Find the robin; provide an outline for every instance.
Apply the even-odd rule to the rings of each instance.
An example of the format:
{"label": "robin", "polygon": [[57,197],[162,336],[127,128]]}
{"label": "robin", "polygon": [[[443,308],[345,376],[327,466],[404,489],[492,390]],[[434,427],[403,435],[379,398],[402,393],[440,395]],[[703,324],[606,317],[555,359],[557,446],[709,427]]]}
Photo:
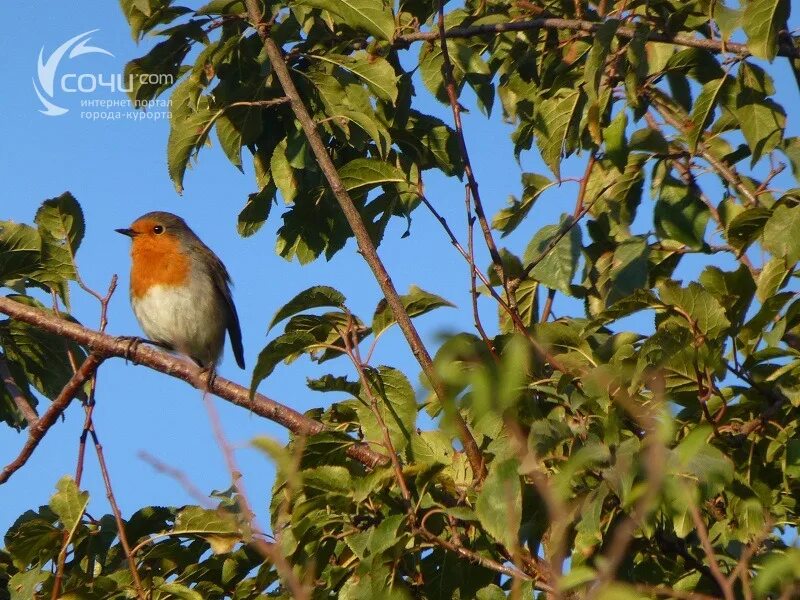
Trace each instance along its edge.
{"label": "robin", "polygon": [[145,334],[155,343],[188,356],[211,375],[222,354],[226,328],[229,334],[236,362],[241,369],[245,368],[240,326],[230,287],[230,277],[223,263],[197,236],[182,218],[167,212],[155,211],[141,216],[128,228],[115,230],[132,239],[131,249],[130,298],[133,311]]}

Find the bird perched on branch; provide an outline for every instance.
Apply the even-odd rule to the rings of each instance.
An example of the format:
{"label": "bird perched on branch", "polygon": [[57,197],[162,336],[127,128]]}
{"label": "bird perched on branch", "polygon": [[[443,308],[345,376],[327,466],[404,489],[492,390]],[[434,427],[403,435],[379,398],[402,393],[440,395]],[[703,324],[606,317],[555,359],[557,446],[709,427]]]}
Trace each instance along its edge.
{"label": "bird perched on branch", "polygon": [[230,277],[223,263],[197,236],[182,218],[167,212],[156,211],[140,216],[130,227],[115,230],[131,238],[130,300],[135,316],[149,339],[160,345],[188,356],[209,373],[209,382],[223,351],[225,331],[229,333],[235,359],[240,368],[245,368],[240,326],[230,287]]}

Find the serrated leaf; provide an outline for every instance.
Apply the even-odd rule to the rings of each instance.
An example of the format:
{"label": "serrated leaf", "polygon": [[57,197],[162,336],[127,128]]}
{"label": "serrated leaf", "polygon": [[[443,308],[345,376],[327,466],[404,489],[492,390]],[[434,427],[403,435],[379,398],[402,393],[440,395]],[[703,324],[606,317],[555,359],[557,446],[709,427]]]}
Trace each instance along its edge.
{"label": "serrated leaf", "polygon": [[[372,393],[377,401],[377,409],[389,432],[389,436],[396,451],[402,451],[408,444],[416,423],[417,405],[413,389],[403,373],[391,367],[381,366],[376,369],[367,370],[366,374]],[[370,396],[362,388],[360,396],[362,402],[355,404],[362,430],[366,441],[384,445],[383,430],[372,409]]]}
{"label": "serrated leaf", "polygon": [[365,52],[358,52],[352,55],[342,55],[329,53],[323,54],[312,54],[306,55],[310,58],[334,64],[348,71],[364,82],[376,97],[382,100],[395,103],[398,95],[397,76],[391,64],[382,57],[370,55]]}
{"label": "serrated leaf", "polygon": [[10,600],[28,600],[39,597],[37,593],[43,583],[53,576],[51,572],[43,571],[36,569],[29,570],[14,574],[7,583]]}
{"label": "serrated leaf", "polygon": [[745,210],[734,217],[729,223],[726,229],[726,236],[730,245],[737,249],[741,250],[745,248],[755,241],[760,235],[766,223],[772,214],[770,210],[760,207],[753,207]]}
{"label": "serrated leaf", "polygon": [[756,296],[762,303],[777,293],[788,274],[785,259],[778,257],[772,257],[763,267],[758,277],[756,292]]}
{"label": "serrated leaf", "polygon": [[169,598],[172,598],[184,600],[204,600],[203,596],[196,591],[182,584],[171,582],[173,583],[163,583],[157,587],[157,591],[169,594]]}
{"label": "serrated leaf", "polygon": [[58,516],[63,525],[67,535],[67,539],[71,539],[75,531],[80,523],[89,501],[89,493],[80,491],[74,479],[69,476],[65,476],[60,479],[56,485],[57,492],[51,497],[49,505]]}
{"label": "serrated leaf", "polygon": [[742,20],[744,30],[748,37],[747,45],[749,50],[756,56],[772,61],[777,53],[777,38],[779,30],[783,27],[789,15],[789,0],[749,0],[745,5]]}
{"label": "serrated leaf", "polygon": [[339,172],[343,184],[348,191],[363,188],[370,188],[388,183],[408,183],[408,178],[402,170],[381,160],[369,158],[356,158],[342,167]]}
{"label": "serrated leaf", "polygon": [[786,123],[786,115],[783,108],[778,104],[770,99],[748,101],[739,105],[735,111],[735,115],[752,154],[751,166],[755,164],[761,157],[774,149],[781,143]]}
{"label": "serrated leaf", "polygon": [[536,139],[542,158],[559,180],[560,177],[560,164],[562,156],[569,153],[570,145],[569,139],[570,128],[578,112],[583,96],[579,90],[572,90],[551,98],[544,99],[538,103],[535,124],[537,134]]}
{"label": "serrated leaf", "polygon": [[731,78],[727,76],[721,78],[709,81],[703,87],[696,100],[690,117],[693,123],[688,135],[688,141],[691,152],[695,152],[699,141],[702,136],[705,129],[712,119],[714,112],[724,88],[730,83]]}
{"label": "serrated leaf", "polygon": [[174,116],[170,124],[170,131],[167,143],[167,158],[168,172],[176,190],[180,195],[183,191],[183,181],[186,168],[192,155],[198,151],[207,140],[208,134],[216,119],[222,114],[222,110],[213,110],[209,108],[207,102],[195,111],[180,119]]}
{"label": "serrated leaf", "polygon": [[221,510],[210,510],[195,506],[189,506],[178,513],[174,526],[171,531],[172,534],[195,535],[199,536],[206,540],[215,554],[228,553],[242,538],[242,534],[234,516]]}
{"label": "serrated leaf", "polygon": [[[455,305],[435,294],[426,291],[416,286],[412,285],[409,289],[408,293],[400,297],[402,303],[409,317],[414,317],[422,315],[440,307],[455,307]],[[373,316],[372,327],[373,334],[378,335],[390,326],[396,322],[394,315],[385,299],[382,299],[377,306]]]}
{"label": "serrated leaf", "polygon": [[277,311],[270,324],[268,330],[272,329],[277,323],[291,316],[312,308],[329,307],[343,308],[347,298],[337,290],[328,286],[320,285],[308,288],[299,293]]}
{"label": "serrated leaf", "polygon": [[283,139],[275,148],[270,160],[270,172],[272,180],[280,192],[283,199],[286,204],[292,203],[295,199],[297,195],[299,187],[297,177],[286,156],[287,148],[287,140]]}
{"label": "serrated leaf", "polygon": [[318,339],[308,332],[292,332],[283,334],[271,341],[267,345],[259,354],[252,376],[250,390],[251,398],[254,394],[259,384],[274,371],[275,367],[282,361],[318,345]]}
{"label": "serrated leaf", "polygon": [[552,289],[556,289],[568,295],[572,295],[571,286],[572,280],[576,272],[580,256],[582,240],[581,231],[578,226],[572,226],[566,234],[562,235],[564,231],[571,224],[571,217],[565,217],[560,225],[547,225],[538,231],[526,248],[524,256],[524,261],[527,265],[536,264],[530,272],[530,277],[538,281],[543,285]]}
{"label": "serrated leaf", "polygon": [[494,462],[490,465],[487,477],[478,495],[475,511],[484,529],[495,539],[508,548],[514,547],[518,541],[518,534],[521,521],[521,515],[519,509],[522,500],[521,493],[520,477],[518,473],[518,464],[515,458],[501,462]]}
{"label": "serrated leaf", "polygon": [[261,228],[268,218],[275,196],[276,188],[270,181],[260,192],[248,195],[248,201],[237,217],[237,231],[243,237],[248,237],[253,235]]}
{"label": "serrated leaf", "polygon": [[521,201],[511,197],[509,206],[502,209],[493,217],[492,226],[502,232],[503,238],[517,228],[533,207],[536,201],[543,192],[557,184],[545,176],[533,173],[523,173],[522,178],[523,192]]}
{"label": "serrated leaf", "polygon": [[800,258],[800,238],[797,234],[800,229],[800,207],[790,207],[780,203],[765,223],[761,245],[775,256],[786,260],[787,265],[794,265]]}
{"label": "serrated leaf", "polygon": [[712,294],[701,285],[695,282],[690,282],[686,288],[682,288],[675,282],[667,280],[659,286],[660,297],[665,304],[678,307],[690,317],[693,323],[701,333],[710,338],[717,338],[726,331],[730,324],[720,303]]}
{"label": "serrated leaf", "polygon": [[390,4],[382,0],[296,0],[295,5],[308,6],[325,10],[340,18],[341,22],[351,27],[365,31],[380,39],[390,41],[394,38],[395,23]]}
{"label": "serrated leaf", "polygon": [[697,250],[703,248],[706,227],[710,216],[710,210],[701,199],[694,194],[692,188],[669,176],[661,187],[659,197],[655,207],[654,214],[656,233],[660,238],[675,240]]}
{"label": "serrated leaf", "polygon": [[42,243],[41,236],[37,230],[27,225],[14,223],[10,221],[0,221],[0,283],[3,283],[32,275],[38,267],[41,255]]}

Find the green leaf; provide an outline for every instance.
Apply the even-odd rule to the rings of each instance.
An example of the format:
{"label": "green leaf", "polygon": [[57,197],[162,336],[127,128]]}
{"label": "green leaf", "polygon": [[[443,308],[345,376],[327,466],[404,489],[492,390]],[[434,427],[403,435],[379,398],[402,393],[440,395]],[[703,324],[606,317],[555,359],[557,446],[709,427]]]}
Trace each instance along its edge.
{"label": "green leaf", "polygon": [[747,44],[748,48],[755,56],[772,61],[777,54],[778,46],[777,41],[778,33],[784,26],[789,15],[789,0],[750,0],[746,3],[742,20],[743,27],[748,39]]}
{"label": "green leaf", "polygon": [[654,213],[656,232],[660,238],[676,240],[696,250],[703,248],[705,231],[710,215],[709,209],[701,199],[695,195],[692,188],[669,176],[661,187],[659,197]]}
{"label": "green leaf", "polygon": [[168,172],[177,192],[181,194],[183,190],[183,181],[186,168],[193,153],[196,153],[207,140],[208,134],[216,119],[222,114],[222,110],[213,110],[208,107],[207,98],[197,109],[186,116],[179,118],[174,113],[170,125],[170,131],[167,143],[167,156]]}
{"label": "green leaf", "polygon": [[75,256],[85,233],[84,217],[80,206],[71,193],[67,192],[58,197],[45,201],[37,212],[34,221],[38,224],[42,242],[41,266],[32,277],[37,281],[60,293],[65,303],[69,308],[69,297],[65,282],[77,279],[77,266],[75,262]]}
{"label": "green leaf", "polygon": [[785,259],[788,265],[794,265],[800,258],[800,238],[797,234],[800,229],[800,207],[790,207],[783,204],[779,204],[764,225],[762,241],[763,247],[777,257]]}
{"label": "green leaf", "polygon": [[548,189],[557,184],[545,176],[533,173],[523,173],[522,178],[523,192],[521,202],[512,196],[509,202],[510,206],[503,208],[493,217],[492,224],[494,228],[502,232],[503,237],[515,230],[528,214],[541,194]]}
{"label": "green leaf", "polygon": [[8,583],[7,589],[10,594],[10,600],[28,600],[39,597],[38,591],[43,583],[52,577],[52,573],[35,569],[18,573],[12,576]]}
{"label": "green leaf", "polygon": [[202,595],[196,591],[184,585],[172,582],[174,583],[164,583],[159,585],[156,589],[161,592],[169,594],[168,598],[174,598],[184,600],[204,600]]}
{"label": "green leaf", "polygon": [[249,237],[253,235],[261,228],[268,218],[271,208],[275,198],[276,188],[270,181],[259,193],[249,194],[247,203],[240,212],[237,219],[237,229],[239,234],[243,237]]}
{"label": "green leaf", "polygon": [[445,433],[440,430],[434,430],[430,431],[418,431],[413,434],[410,439],[409,453],[412,458],[412,462],[423,465],[430,464],[434,464],[451,465],[453,458],[453,448],[450,439]]}
{"label": "green leaf", "polygon": [[726,236],[730,245],[737,249],[741,250],[747,247],[755,241],[760,235],[765,225],[772,213],[769,209],[758,207],[754,207],[745,210],[734,217],[727,226]]}
{"label": "green leaf", "polygon": [[270,324],[267,330],[271,330],[274,325],[287,318],[308,309],[323,307],[332,307],[343,308],[346,300],[345,296],[335,289],[328,286],[319,285],[308,288],[299,293],[277,311]]}
{"label": "green leaf", "polygon": [[755,164],[762,156],[773,150],[782,142],[786,121],[786,114],[780,105],[769,99],[746,101],[738,106],[735,111],[735,115],[747,143],[752,153],[751,166]]}
{"label": "green leaf", "polygon": [[756,292],[756,297],[763,303],[777,293],[788,274],[785,259],[778,257],[774,257],[767,262],[763,267],[758,277]]}
{"label": "green leaf", "polygon": [[203,538],[208,542],[214,554],[229,553],[242,538],[242,534],[234,516],[222,510],[210,510],[195,506],[190,506],[181,510],[170,533],[177,535],[195,535]]}
{"label": "green leaf", "polygon": [[734,474],[734,465],[731,459],[709,442],[712,432],[711,427],[707,425],[700,425],[690,432],[671,453],[670,460],[670,470],[680,479],[684,481],[690,486],[696,486],[698,482],[702,484],[712,493],[723,485],[732,481]]}
{"label": "green leaf", "polygon": [[565,229],[572,223],[571,217],[564,216],[561,225],[548,225],[539,230],[525,249],[524,260],[528,265],[537,263],[530,272],[531,277],[547,287],[558,290],[568,295],[572,295],[571,282],[576,272],[580,256],[582,240],[581,231],[578,226],[572,226],[567,234],[563,234]]}
{"label": "green leaf", "polygon": [[536,141],[543,160],[550,168],[558,179],[560,179],[560,164],[562,156],[569,154],[571,149],[570,130],[579,113],[579,109],[582,104],[583,94],[578,90],[562,92],[553,97],[545,99],[538,103],[535,125],[536,129]]}
{"label": "green leaf", "polygon": [[521,504],[521,487],[517,460],[512,459],[501,462],[494,462],[490,465],[488,475],[478,496],[475,510],[482,526],[493,538],[508,548],[512,548],[517,544],[521,519],[519,508]]}
{"label": "green leaf", "polygon": [[305,55],[309,58],[331,63],[351,73],[363,81],[377,98],[395,104],[398,95],[397,76],[392,66],[386,59],[363,52],[358,52],[349,56],[329,53],[323,54],[311,54]]}
{"label": "green leaf", "polygon": [[296,0],[293,5],[308,6],[325,10],[340,18],[342,23],[351,27],[363,30],[380,39],[390,41],[394,38],[395,23],[390,4],[382,0]]}
{"label": "green leaf", "polygon": [[328,494],[336,494],[350,497],[353,493],[353,485],[351,476],[349,472],[345,467],[332,465],[324,465],[313,468],[302,470],[302,478],[304,487],[313,492]]}
{"label": "green leaf", "polygon": [[686,288],[682,288],[677,282],[667,280],[659,286],[661,300],[667,305],[678,307],[684,315],[688,315],[693,323],[701,333],[710,338],[715,338],[724,334],[730,324],[720,303],[712,294],[701,285],[695,282],[690,282]]}
{"label": "green leaf", "polygon": [[66,192],[57,197],[44,201],[38,210],[34,219],[41,231],[45,231],[57,241],[67,246],[70,252],[74,256],[82,242],[85,232],[85,225],[83,213],[79,204],[71,193]]}
{"label": "green leaf", "polygon": [[707,126],[711,121],[713,117],[715,108],[719,101],[720,96],[723,90],[731,81],[730,77],[726,76],[721,78],[712,80],[706,83],[702,89],[696,100],[690,117],[693,123],[688,135],[688,141],[691,152],[696,152],[697,145]]}
{"label": "green leaf", "polygon": [[287,139],[283,139],[275,148],[270,159],[270,174],[274,183],[280,192],[283,199],[286,204],[292,203],[297,196],[299,187],[298,181],[293,169],[289,162],[286,155],[287,149]]}
{"label": "green leaf", "polygon": [[771,592],[779,593],[784,590],[789,590],[800,578],[800,548],[788,548],[782,551],[773,551],[766,557],[757,573],[753,585],[753,589],[759,597],[765,597]]}
{"label": "green leaf", "polygon": [[605,144],[606,157],[622,172],[625,168],[628,157],[628,148],[625,133],[628,121],[626,110],[619,111],[616,116],[603,131],[603,137]]}
{"label": "green leaf", "polygon": [[[67,350],[71,351],[78,364],[82,363],[86,355],[82,348],[73,342],[69,342],[55,334],[50,333],[18,320],[0,321],[0,344],[10,361],[19,366],[29,383],[42,394],[51,399],[56,397],[73,374],[71,363],[67,354]],[[29,297],[13,295],[8,298],[45,311],[43,306]]]}
{"label": "green leaf", "polygon": [[57,492],[51,497],[49,505],[58,516],[63,525],[67,535],[67,539],[72,539],[75,531],[80,523],[89,501],[89,492],[80,492],[74,479],[69,476],[63,476],[56,485]]}
{"label": "green leaf", "polygon": [[370,189],[376,186],[388,183],[408,183],[408,178],[402,170],[378,159],[368,158],[356,158],[345,165],[338,171],[343,184],[348,191],[365,187]]}
{"label": "green leaf", "polygon": [[318,339],[309,332],[292,332],[283,334],[271,341],[267,345],[259,354],[252,376],[250,390],[251,398],[255,393],[258,385],[273,372],[278,363],[318,345]]}
{"label": "green leaf", "polygon": [[[371,369],[366,372],[371,391],[377,401],[377,410],[386,426],[395,449],[398,453],[408,445],[414,428],[418,409],[413,389],[403,373],[390,367],[381,366],[376,369]],[[362,401],[355,405],[365,440],[372,443],[384,444],[383,430],[372,409],[370,396],[362,388],[360,397]]]}
{"label": "green leaf", "polygon": [[723,40],[729,40],[734,31],[741,26],[743,11],[726,7],[722,0],[712,3],[713,17],[720,30]]}
{"label": "green leaf", "polygon": [[[411,318],[425,314],[439,307],[455,307],[455,305],[441,297],[421,289],[419,287],[412,285],[407,294],[401,296],[401,301],[408,314]],[[378,335],[386,329],[396,322],[394,315],[384,298],[378,304],[373,316],[372,326],[373,334]]]}
{"label": "green leaf", "polygon": [[32,275],[39,265],[42,248],[41,236],[37,230],[27,225],[14,223],[10,221],[0,221],[0,283],[4,283]]}

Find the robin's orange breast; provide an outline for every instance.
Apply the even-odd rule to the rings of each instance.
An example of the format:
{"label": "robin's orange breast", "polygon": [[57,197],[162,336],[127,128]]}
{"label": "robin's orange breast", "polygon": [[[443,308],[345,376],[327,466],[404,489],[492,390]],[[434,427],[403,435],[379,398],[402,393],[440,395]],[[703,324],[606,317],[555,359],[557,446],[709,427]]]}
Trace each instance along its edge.
{"label": "robin's orange breast", "polygon": [[175,236],[164,235],[156,238],[149,236],[138,236],[134,238],[131,249],[132,265],[130,280],[130,288],[131,296],[135,298],[142,298],[153,285],[172,286],[182,286],[187,284],[190,273],[190,263],[187,256],[183,251],[179,241]]}

